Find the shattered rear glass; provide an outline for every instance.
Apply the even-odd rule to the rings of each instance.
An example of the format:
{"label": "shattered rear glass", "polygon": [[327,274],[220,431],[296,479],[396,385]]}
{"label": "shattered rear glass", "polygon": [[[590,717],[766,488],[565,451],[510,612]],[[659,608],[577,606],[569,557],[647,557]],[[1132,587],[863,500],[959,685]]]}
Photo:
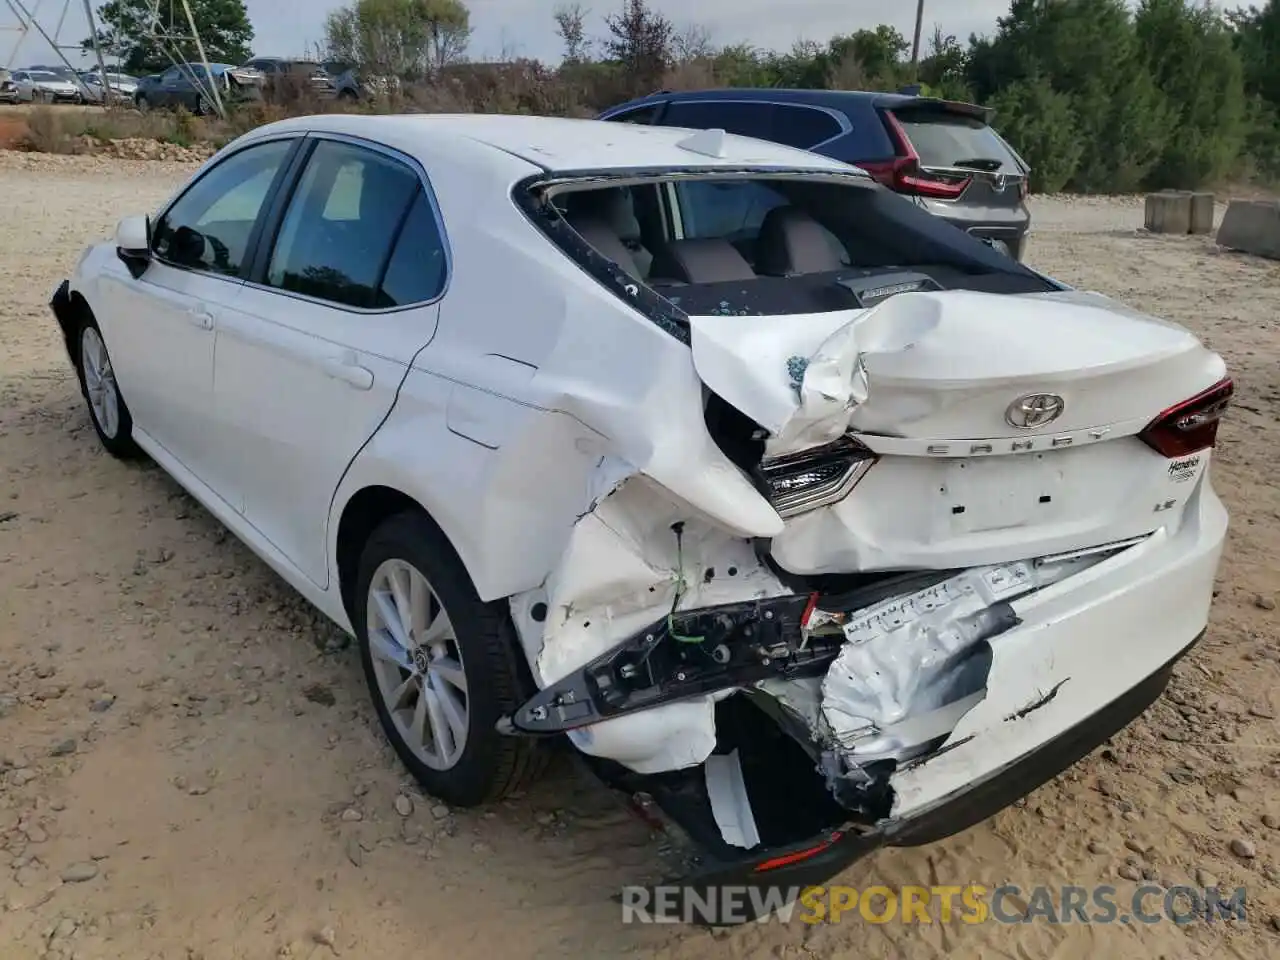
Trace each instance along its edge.
{"label": "shattered rear glass", "polygon": [[568,254],[620,294],[638,305],[637,292],[645,288],[673,310],[642,309],[665,328],[671,316],[778,316],[862,309],[901,291],[965,289],[997,293],[1049,292],[1055,288],[1039,275],[864,177],[775,172],[755,176],[670,170],[560,178],[547,203],[535,207],[540,225]]}

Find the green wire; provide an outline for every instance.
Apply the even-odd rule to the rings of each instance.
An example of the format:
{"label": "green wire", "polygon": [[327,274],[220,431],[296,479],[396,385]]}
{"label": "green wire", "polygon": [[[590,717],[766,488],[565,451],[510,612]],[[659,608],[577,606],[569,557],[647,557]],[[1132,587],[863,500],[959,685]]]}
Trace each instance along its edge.
{"label": "green wire", "polygon": [[673,618],[679,603],[682,598],[687,584],[683,572],[682,535],[677,532],[677,552],[678,578],[672,608],[667,617],[667,626],[669,635],[675,640],[682,643],[698,644],[705,641],[705,636],[697,636],[683,635],[675,630]]}

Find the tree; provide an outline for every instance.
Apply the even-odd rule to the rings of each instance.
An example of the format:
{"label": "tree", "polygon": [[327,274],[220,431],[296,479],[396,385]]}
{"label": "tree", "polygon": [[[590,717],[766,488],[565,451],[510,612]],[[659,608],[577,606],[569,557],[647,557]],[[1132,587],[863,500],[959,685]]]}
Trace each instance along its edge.
{"label": "tree", "polygon": [[[181,4],[162,4],[155,25],[163,37],[183,37],[162,42],[152,36],[152,6],[149,0],[109,0],[98,8],[98,43],[104,52],[120,59],[126,72],[142,74],[160,72],[172,65],[171,56],[179,61],[199,61],[199,52]],[[191,14],[209,62],[242,63],[250,57],[254,32],[243,0],[190,0]],[[93,38],[88,38],[81,43],[85,49],[93,49]]]}
{"label": "tree", "polygon": [[1153,78],[1168,102],[1173,127],[1162,155],[1147,181],[1151,187],[1193,187],[1227,174],[1238,157],[1244,138],[1247,109],[1241,60],[1225,23],[1214,9],[1192,5],[1186,0],[1142,0],[1135,21],[1136,32]]}
{"label": "tree", "polygon": [[716,54],[716,50],[711,38],[710,32],[705,26],[698,24],[688,24],[672,36],[672,53],[674,61],[683,63],[712,59]]}
{"label": "tree", "polygon": [[[970,81],[978,98],[985,103],[1020,81],[1046,83],[1049,90],[1067,96],[1083,147],[1070,188],[1093,192],[1131,192],[1139,187],[1160,159],[1169,138],[1169,106],[1152,76],[1124,0],[1072,0],[1068,2],[1013,0],[1009,14],[999,19],[994,38],[973,42],[970,53]],[[1033,167],[1048,159],[1029,154],[1024,154]],[[1025,101],[1032,90],[1020,94]]]}
{"label": "tree", "polygon": [[649,8],[644,0],[625,0],[621,14],[606,16],[605,21],[611,36],[606,39],[604,45],[607,56],[619,64],[634,92],[647,92],[656,88],[673,60],[673,41],[674,29],[671,21],[660,13]]}
{"label": "tree", "polygon": [[587,11],[579,4],[576,3],[557,7],[553,14],[556,25],[556,32],[564,46],[564,61],[570,64],[586,62],[590,54],[590,40],[586,37],[585,20]]}
{"label": "tree", "polygon": [[470,38],[469,10],[458,0],[357,0],[353,5],[330,12],[326,20],[325,36],[328,54],[331,59],[360,66],[374,73],[402,76],[430,73],[462,59]]}

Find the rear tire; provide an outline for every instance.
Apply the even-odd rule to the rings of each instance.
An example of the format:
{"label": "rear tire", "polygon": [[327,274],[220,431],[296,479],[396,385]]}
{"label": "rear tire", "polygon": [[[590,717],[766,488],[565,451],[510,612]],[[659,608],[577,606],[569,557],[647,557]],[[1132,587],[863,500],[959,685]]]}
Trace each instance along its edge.
{"label": "rear tire", "polygon": [[500,735],[495,728],[499,718],[512,712],[525,698],[518,661],[518,644],[508,612],[501,603],[483,603],[447,538],[423,512],[410,510],[391,517],[377,527],[364,546],[359,563],[354,602],[354,622],[368,688],[383,729],[402,762],[428,793],[458,807],[472,807],[503,797],[536,778],[546,766],[546,745],[532,739]]}
{"label": "rear tire", "polygon": [[108,351],[100,330],[95,321],[90,319],[83,321],[77,335],[76,366],[82,394],[89,409],[90,419],[101,445],[114,457],[125,460],[137,458],[141,452],[132,438],[133,423],[130,412],[120,392]]}

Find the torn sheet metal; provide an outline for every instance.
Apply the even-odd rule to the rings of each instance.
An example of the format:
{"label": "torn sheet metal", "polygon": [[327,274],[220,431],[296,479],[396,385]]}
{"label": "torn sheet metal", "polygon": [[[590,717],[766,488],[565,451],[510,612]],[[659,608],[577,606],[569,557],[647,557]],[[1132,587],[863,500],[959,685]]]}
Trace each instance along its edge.
{"label": "torn sheet metal", "polygon": [[1222,377],[1223,362],[1182,328],[1087,295],[1072,293],[1034,295],[1035,324],[1027,323],[1029,296],[1007,296],[970,291],[902,292],[869,309],[780,317],[689,317],[694,364],[706,385],[769,432],[765,455],[779,456],[831,442],[849,430],[888,437],[942,439],[1006,437],[1011,431],[1003,416],[1009,402],[1024,393],[1053,389],[1068,401],[1052,429],[1059,433],[1110,424],[1114,427],[1135,416],[1139,431],[1152,410],[1178,402],[1189,383],[1211,383]]}
{"label": "torn sheet metal", "polygon": [[920,591],[876,605],[844,621],[841,628],[848,641],[822,681],[821,711],[828,741],[851,767],[883,760],[904,763],[938,748],[968,711],[984,699],[991,658],[989,640],[1018,625],[1010,601],[1052,585],[1113,555],[1116,549],[1046,562],[1024,561],[972,569]]}
{"label": "torn sheet metal", "polygon": [[[577,522],[563,557],[543,586],[512,598],[513,617],[539,687],[552,684],[670,612],[789,594],[777,578],[758,560],[749,542],[710,524],[646,476],[630,477]],[[714,701],[732,690],[663,706],[570,732],[571,739],[586,753],[611,758],[642,774],[679,769],[703,762],[715,746]]]}
{"label": "torn sheet metal", "polygon": [[914,294],[901,294],[871,309],[784,317],[690,317],[692,355],[699,374],[711,389],[769,431],[766,456],[783,456],[834,441],[848,431],[853,412],[869,398],[865,355],[906,350],[938,324],[938,311],[904,308],[899,302]]}

